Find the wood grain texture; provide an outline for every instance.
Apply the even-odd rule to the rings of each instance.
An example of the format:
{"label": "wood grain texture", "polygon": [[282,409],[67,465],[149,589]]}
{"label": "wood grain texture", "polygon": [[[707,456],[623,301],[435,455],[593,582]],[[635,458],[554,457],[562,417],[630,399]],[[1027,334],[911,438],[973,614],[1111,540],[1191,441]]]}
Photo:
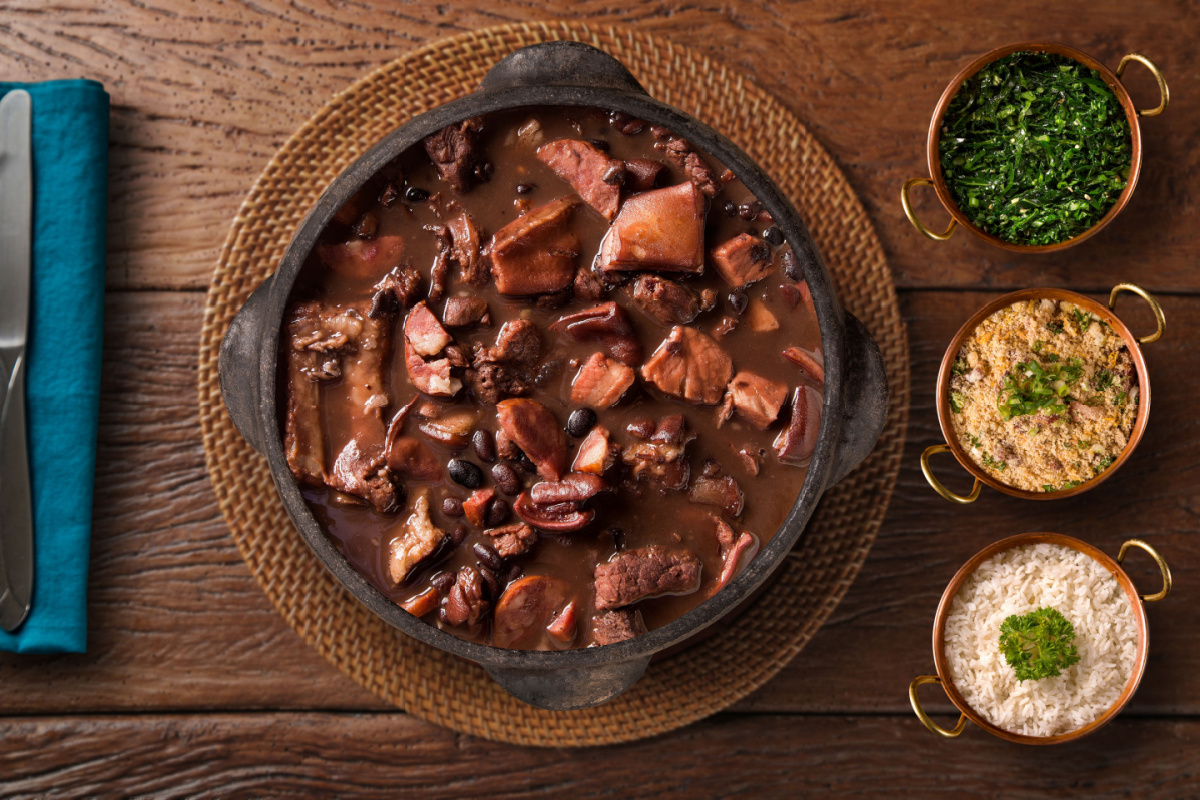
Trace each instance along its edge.
{"label": "wood grain texture", "polygon": [[955,742],[939,741],[913,717],[721,715],[672,734],[628,745],[575,750],[519,748],[456,735],[400,714],[273,714],[247,715],[11,718],[0,721],[0,788],[10,798],[109,795],[173,797],[418,797],[428,800],[468,797],[679,798],[705,797],[788,798],[814,796],[857,798],[885,796],[884,786],[904,797],[983,796],[1014,798],[1066,797],[1113,798],[1135,796],[1149,800],[1173,800],[1193,794],[1200,763],[1200,723],[1195,720],[1126,720],[1110,725],[1085,741],[1051,748],[1018,747],[971,728]]}
{"label": "wood grain texture", "polygon": [[[877,225],[901,286],[1021,287],[1041,283],[1098,289],[1140,274],[1139,265],[1152,256],[1156,289],[1200,292],[1190,233],[1197,221],[1193,202],[1200,173],[1200,154],[1191,141],[1200,125],[1200,55],[1192,45],[1200,26],[1200,8],[1184,0],[1136,4],[1110,0],[1082,5],[1011,1],[968,12],[953,0],[903,4],[824,0],[786,5],[762,1],[718,5],[607,0],[571,4],[571,17],[595,23],[625,23],[662,34],[743,69],[797,112],[844,168]],[[203,288],[239,202],[274,150],[331,96],[376,66],[437,38],[488,24],[562,17],[563,9],[555,2],[414,3],[259,0],[107,0],[103,2],[0,2],[0,79],[94,78],[105,83],[113,99],[108,284],[113,288]],[[904,220],[897,198],[904,179],[926,174],[923,152],[930,114],[946,82],[977,54],[1001,44],[1035,38],[1065,40],[1113,66],[1126,51],[1140,51],[1161,65],[1174,87],[1172,107],[1143,124],[1145,156],[1141,185],[1122,217],[1088,245],[1045,258],[1017,258],[960,232],[947,244],[925,240]],[[1155,104],[1157,91],[1149,75],[1134,65],[1128,83],[1144,108]],[[940,223],[946,216],[931,195],[917,198],[922,215]]]}
{"label": "wood grain texture", "polygon": [[[196,335],[202,314],[202,297],[194,292],[111,293],[108,302],[91,584],[89,654],[37,658],[0,655],[0,700],[6,713],[136,710],[275,708],[382,709],[385,705],[344,677],[302,642],[267,602],[238,555],[216,507],[204,466],[195,408]],[[1145,681],[1125,714],[1200,713],[1200,654],[1193,637],[1200,615],[1194,587],[1200,583],[1200,548],[1192,533],[1200,500],[1192,443],[1200,439],[1193,398],[1200,395],[1200,355],[1185,334],[1200,324],[1200,297],[1164,297],[1169,333],[1145,352],[1152,373],[1165,389],[1154,393],[1151,422],[1138,454],[1101,491],[1035,508],[992,491],[963,512],[932,494],[917,467],[919,451],[938,439],[931,390],[943,347],[961,321],[992,295],[982,292],[905,292],[901,301],[911,328],[914,397],[909,448],[891,508],[863,571],[828,624],[781,675],[738,706],[740,710],[818,712],[904,712],[908,680],[933,668],[929,639],[937,599],[956,569],[984,545],[1007,535],[1041,528],[1076,535],[1114,554],[1123,539],[1137,535],[1154,543],[1174,567],[1177,591],[1163,603],[1150,607],[1151,660]],[[1137,583],[1153,592],[1158,576],[1150,560],[1133,555],[1129,564]],[[1150,321],[1134,301],[1125,312],[1136,330]],[[949,460],[938,469],[953,484],[957,468]],[[949,703],[930,692],[928,707],[946,710]]]}

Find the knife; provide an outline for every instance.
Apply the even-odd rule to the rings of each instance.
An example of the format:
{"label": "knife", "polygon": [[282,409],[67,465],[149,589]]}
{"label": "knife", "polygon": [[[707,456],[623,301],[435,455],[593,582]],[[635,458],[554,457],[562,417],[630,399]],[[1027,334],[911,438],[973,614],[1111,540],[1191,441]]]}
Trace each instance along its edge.
{"label": "knife", "polygon": [[25,422],[25,358],[30,284],[32,195],[30,139],[31,125],[31,97],[26,91],[14,89],[0,100],[0,579],[0,628],[13,633],[24,622],[30,609],[33,579],[33,523]]}

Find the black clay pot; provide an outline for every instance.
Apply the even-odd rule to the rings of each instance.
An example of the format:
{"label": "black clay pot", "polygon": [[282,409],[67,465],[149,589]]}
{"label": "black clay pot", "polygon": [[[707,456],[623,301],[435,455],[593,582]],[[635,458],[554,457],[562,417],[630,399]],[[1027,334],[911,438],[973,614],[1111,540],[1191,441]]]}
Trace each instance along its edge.
{"label": "black clay pot", "polygon": [[[880,352],[859,321],[839,308],[824,262],[796,210],[754,162],[727,139],[694,118],[652,99],[619,62],[593,47],[572,41],[527,46],[497,63],[474,93],[422,114],[395,130],[336,178],[298,228],[275,274],[255,291],[233,321],[221,348],[219,370],[223,400],[238,430],[269,462],[278,489],[297,530],[324,564],[355,597],[390,624],[416,639],[482,665],[505,689],[530,704],[549,709],[574,709],[595,706],[619,695],[639,679],[653,655],[696,635],[748,598],[776,570],[797,541],[825,488],[839,481],[870,453],[883,427],[889,396]],[[547,105],[588,106],[621,111],[675,131],[731,168],[775,220],[798,257],[810,287],[821,330],[826,381],[820,434],[805,482],[783,526],[744,571],[723,590],[674,622],[633,639],[607,646],[559,652],[516,651],[466,642],[410,615],[368,583],[337,551],[307,508],[286,464],[276,410],[277,349],[283,311],[297,274],[321,232],[337,210],[383,165],[433,132],[469,117],[506,108]]]}

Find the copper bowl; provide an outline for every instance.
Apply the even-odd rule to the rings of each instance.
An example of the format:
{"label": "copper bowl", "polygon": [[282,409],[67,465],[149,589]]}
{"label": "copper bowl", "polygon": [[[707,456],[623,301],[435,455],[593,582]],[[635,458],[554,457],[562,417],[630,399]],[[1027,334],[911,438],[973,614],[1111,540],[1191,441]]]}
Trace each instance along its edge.
{"label": "copper bowl", "polygon": [[[1106,226],[1125,207],[1133,192],[1140,173],[1142,150],[1139,118],[1160,115],[1169,103],[1169,90],[1164,77],[1156,65],[1145,57],[1133,52],[1121,58],[1115,73],[1089,55],[1061,43],[1036,41],[1008,45],[986,53],[959,72],[946,88],[935,108],[927,139],[927,155],[930,178],[911,178],[902,186],[901,199],[904,211],[911,224],[926,237],[939,241],[948,240],[959,224],[989,243],[1007,250],[1022,253],[1049,253],[1076,245],[1090,237]],[[1009,242],[984,231],[972,223],[954,201],[942,174],[938,147],[943,119],[950,103],[966,80],[988,64],[1013,53],[1025,51],[1042,52],[1060,55],[1072,59],[1097,72],[1113,92],[1125,112],[1131,132],[1131,159],[1129,175],[1124,189],[1116,202],[1100,220],[1087,230],[1069,239],[1050,245],[1026,245]],[[1134,61],[1143,64],[1152,72],[1160,88],[1161,100],[1157,107],[1147,110],[1138,110],[1120,78],[1128,64]],[[940,201],[952,218],[945,232],[940,234],[929,229],[917,218],[910,204],[909,195],[911,188],[920,185],[933,185]]]}
{"label": "copper bowl", "polygon": [[[1031,288],[1008,294],[991,301],[974,314],[956,333],[943,357],[938,377],[936,392],[936,405],[940,427],[946,443],[930,446],[922,453],[920,461],[923,473],[931,487],[947,500],[962,504],[973,503],[979,496],[984,483],[999,492],[1016,497],[1035,500],[1051,500],[1067,498],[1089,490],[1108,479],[1130,456],[1142,437],[1148,420],[1151,396],[1148,372],[1140,346],[1158,340],[1165,332],[1165,318],[1160,305],[1150,293],[1135,284],[1121,283],[1112,289],[1107,307],[1083,295],[1063,289],[1045,288]],[[1018,489],[1003,483],[990,475],[971,459],[954,434],[949,397],[949,388],[952,366],[964,343],[980,323],[998,311],[1020,301],[1039,299],[1064,300],[1082,307],[1110,325],[1124,340],[1136,370],[1140,394],[1138,411],[1127,444],[1117,459],[1100,474],[1074,488],[1051,492],[1040,492]],[[1137,339],[1114,312],[1118,296],[1125,291],[1134,293],[1146,300],[1155,315],[1158,329],[1152,334]],[[933,474],[929,464],[930,456],[949,451],[975,479],[971,493],[964,496],[947,489]]]}
{"label": "copper bowl", "polygon": [[[928,730],[944,738],[954,738],[962,734],[968,720],[997,737],[1016,743],[1038,745],[1058,744],[1078,739],[1091,733],[1108,723],[1124,708],[1137,690],[1147,664],[1149,631],[1144,604],[1164,599],[1172,589],[1171,573],[1165,561],[1153,547],[1140,539],[1130,539],[1122,544],[1115,561],[1099,549],[1078,539],[1056,533],[1026,533],[1001,540],[985,548],[963,565],[953,577],[943,594],[936,613],[933,632],[933,653],[937,675],[921,675],[910,683],[909,698],[915,713]],[[1133,668],[1122,692],[1114,704],[1097,719],[1079,728],[1065,733],[1042,737],[1014,733],[994,725],[968,704],[951,680],[944,642],[946,622],[953,599],[964,582],[982,563],[996,554],[1018,546],[1041,543],[1064,546],[1088,555],[1115,577],[1121,586],[1133,610],[1138,638]],[[1162,573],[1163,587],[1155,594],[1139,595],[1131,577],[1120,567],[1130,547],[1143,549],[1155,560]],[[948,730],[935,723],[922,708],[917,693],[918,687],[930,683],[940,684],[950,700],[961,713],[955,728]]]}

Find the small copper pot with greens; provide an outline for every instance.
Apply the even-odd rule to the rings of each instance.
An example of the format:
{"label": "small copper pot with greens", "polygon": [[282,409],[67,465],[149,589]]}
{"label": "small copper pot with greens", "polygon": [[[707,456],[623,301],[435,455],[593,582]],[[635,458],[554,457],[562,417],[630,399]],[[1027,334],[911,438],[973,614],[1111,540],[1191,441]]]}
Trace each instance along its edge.
{"label": "small copper pot with greens", "polygon": [[[1132,53],[1122,58],[1115,73],[1087,54],[1059,43],[1023,42],[985,53],[960,72],[944,91],[934,111],[927,142],[930,178],[912,178],[903,185],[901,199],[907,219],[926,237],[940,241],[948,239],[959,225],[998,247],[1017,252],[1051,252],[1078,244],[1106,226],[1129,201],[1140,174],[1142,152],[1139,118],[1159,115],[1167,106],[1170,92],[1161,71],[1146,57]],[[1157,107],[1139,111],[1119,77],[1134,60],[1151,70],[1162,96]],[[909,200],[911,188],[929,184],[953,219],[942,234],[930,229],[918,219]]]}
{"label": "small copper pot with greens", "polygon": [[[947,500],[962,504],[974,503],[984,484],[1008,495],[1035,500],[1063,499],[1088,490],[1110,477],[1130,456],[1142,437],[1149,417],[1151,381],[1140,346],[1158,340],[1165,330],[1165,316],[1155,297],[1138,286],[1124,282],[1113,288],[1107,306],[1072,291],[1035,287],[999,297],[976,312],[955,334],[942,360],[936,390],[938,419],[946,443],[929,446],[921,455],[921,468],[931,487]],[[1150,304],[1157,330],[1138,339],[1113,311],[1120,293],[1134,293]],[[975,479],[971,493],[962,496],[944,486],[931,471],[929,457],[949,451]]]}

